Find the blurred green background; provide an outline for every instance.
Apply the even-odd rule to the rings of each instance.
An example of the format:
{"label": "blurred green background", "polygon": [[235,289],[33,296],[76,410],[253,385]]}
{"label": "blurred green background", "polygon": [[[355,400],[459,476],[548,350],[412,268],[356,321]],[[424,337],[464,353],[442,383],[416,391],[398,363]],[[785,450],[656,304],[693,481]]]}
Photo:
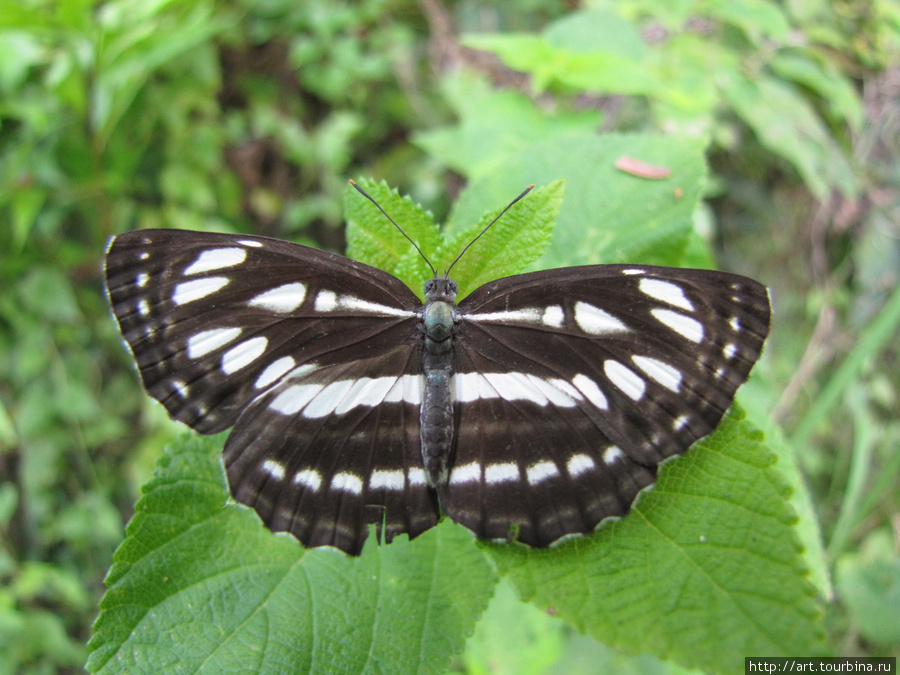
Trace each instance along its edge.
{"label": "blurred green background", "polygon": [[[348,177],[375,176],[409,194],[443,220],[466,182],[504,170],[504,159],[529,142],[591,127],[598,132],[651,132],[703,140],[711,173],[694,225],[714,248],[720,268],[750,274],[771,287],[775,303],[774,327],[751,401],[784,433],[809,484],[835,590],[826,607],[832,649],[844,655],[900,655],[900,340],[900,6],[892,0],[765,0],[472,1],[178,0],[1,0],[0,5],[0,673],[80,672],[107,569],[161,445],[179,431],[142,391],[104,299],[99,265],[109,236],[140,227],[173,227],[255,233],[343,251],[342,197]],[[553,637],[542,672],[575,668],[587,638],[566,634]],[[668,673],[666,663],[610,657],[609,668]]]}

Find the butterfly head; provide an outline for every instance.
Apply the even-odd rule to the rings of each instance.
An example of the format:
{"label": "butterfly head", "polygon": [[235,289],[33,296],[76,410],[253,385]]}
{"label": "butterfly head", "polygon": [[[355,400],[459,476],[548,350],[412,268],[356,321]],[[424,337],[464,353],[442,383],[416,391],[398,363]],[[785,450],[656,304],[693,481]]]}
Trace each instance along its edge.
{"label": "butterfly head", "polygon": [[458,293],[458,286],[456,282],[446,277],[439,277],[437,276],[425,282],[424,291],[427,302],[442,302],[454,304]]}

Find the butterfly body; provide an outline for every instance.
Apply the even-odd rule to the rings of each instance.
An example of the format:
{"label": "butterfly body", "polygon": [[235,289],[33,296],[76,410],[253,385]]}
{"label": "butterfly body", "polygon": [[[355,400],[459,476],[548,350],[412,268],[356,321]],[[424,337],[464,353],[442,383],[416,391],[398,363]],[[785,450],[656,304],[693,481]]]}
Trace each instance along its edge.
{"label": "butterfly body", "polygon": [[138,365],[145,388],[178,420],[205,434],[233,427],[223,453],[232,495],[256,510],[270,529],[291,532],[306,546],[329,545],[358,554],[373,522],[389,541],[402,532],[414,538],[436,524],[442,513],[488,539],[512,538],[534,546],[546,546],[570,534],[591,532],[603,519],[625,515],[640,491],[654,483],[658,462],[682,452],[715,428],[758,358],[768,331],[770,309],[766,288],[751,279],[721,272],[634,265],[599,265],[534,272],[490,281],[456,303],[456,283],[438,276],[426,283],[424,303],[397,277],[338,255],[264,237],[148,229],[116,236],[107,251],[106,282],[113,310]]}
{"label": "butterfly body", "polygon": [[436,277],[425,284],[426,303],[424,309],[421,329],[424,335],[422,358],[422,370],[424,378],[423,398],[420,417],[420,432],[423,461],[431,487],[447,483],[453,438],[453,405],[451,393],[451,382],[453,374],[453,335],[456,330],[455,300],[458,291],[454,281]]}

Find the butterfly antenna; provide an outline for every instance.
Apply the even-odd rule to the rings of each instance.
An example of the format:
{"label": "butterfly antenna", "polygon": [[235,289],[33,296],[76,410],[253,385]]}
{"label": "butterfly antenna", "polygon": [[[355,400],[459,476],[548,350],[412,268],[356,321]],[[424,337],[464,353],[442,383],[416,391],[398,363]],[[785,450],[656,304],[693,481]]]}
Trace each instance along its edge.
{"label": "butterfly antenna", "polygon": [[515,204],[527,195],[536,185],[532,184],[506,206],[480,233],[468,243],[447,269],[444,276],[448,277],[451,269],[463,256],[469,248],[483,236],[491,226],[495,223]]}
{"label": "butterfly antenna", "polygon": [[361,194],[376,206],[381,212],[414,247],[432,271],[433,276],[437,277],[437,270],[432,264],[412,238],[406,233],[381,206],[378,202],[361,188],[354,180],[350,179],[349,183]]}

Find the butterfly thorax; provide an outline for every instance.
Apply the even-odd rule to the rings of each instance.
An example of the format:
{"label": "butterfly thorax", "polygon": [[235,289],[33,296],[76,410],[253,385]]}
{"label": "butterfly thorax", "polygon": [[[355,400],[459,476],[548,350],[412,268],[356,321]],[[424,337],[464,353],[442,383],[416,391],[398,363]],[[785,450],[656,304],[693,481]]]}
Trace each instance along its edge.
{"label": "butterfly thorax", "polygon": [[420,411],[420,432],[423,461],[431,485],[436,486],[447,482],[453,438],[453,410],[451,398],[452,358],[452,345],[456,324],[455,300],[458,288],[456,283],[450,279],[437,277],[425,283],[426,304],[423,312],[421,329],[424,335],[422,366],[425,382],[422,405]]}

